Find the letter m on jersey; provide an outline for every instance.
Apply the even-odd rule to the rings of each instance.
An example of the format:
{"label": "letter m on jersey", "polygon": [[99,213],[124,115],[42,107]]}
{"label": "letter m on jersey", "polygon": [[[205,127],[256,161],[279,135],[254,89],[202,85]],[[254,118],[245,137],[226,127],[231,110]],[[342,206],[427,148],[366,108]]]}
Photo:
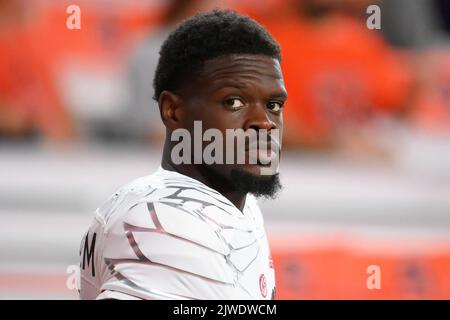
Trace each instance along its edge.
{"label": "letter m on jersey", "polygon": [[[89,244],[89,233],[87,233],[84,239],[84,244],[82,250],[83,254],[82,261],[82,268],[84,271],[87,265],[87,267],[91,266],[92,274],[93,278],[95,275],[95,265],[93,260],[94,256],[95,248],[96,237],[96,233],[94,233],[90,242]],[[80,254],[81,256],[81,251]]]}

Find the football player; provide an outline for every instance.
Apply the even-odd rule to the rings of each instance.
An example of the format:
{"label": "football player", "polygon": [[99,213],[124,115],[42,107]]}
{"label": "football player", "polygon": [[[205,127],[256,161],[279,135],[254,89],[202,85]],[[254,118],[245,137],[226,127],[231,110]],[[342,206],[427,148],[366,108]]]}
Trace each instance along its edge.
{"label": "football player", "polygon": [[[162,120],[166,128],[166,137],[160,168],[152,174],[138,179],[123,187],[96,211],[94,221],[85,235],[80,248],[81,281],[80,298],[85,299],[270,299],[275,297],[275,276],[262,216],[256,200],[259,196],[274,197],[280,189],[278,167],[266,174],[261,173],[263,168],[269,168],[279,155],[280,141],[271,132],[282,132],[282,112],[287,96],[280,65],[280,47],[264,28],[249,17],[225,10],[215,10],[210,12],[197,14],[181,23],[170,35],[162,46],[154,81],[155,98],[158,103]],[[195,121],[201,121],[202,130],[214,129],[225,136],[227,130],[268,132],[267,149],[257,149],[257,162],[218,161],[208,164],[197,159],[205,150],[205,141],[203,136],[200,150],[183,151],[181,162],[174,158],[174,149],[181,142],[173,137],[176,130],[184,130],[194,136]],[[246,140],[244,151],[248,154],[258,147]],[[219,150],[225,155],[238,150],[236,144],[232,149],[225,147]],[[195,145],[193,140],[186,145]]]}

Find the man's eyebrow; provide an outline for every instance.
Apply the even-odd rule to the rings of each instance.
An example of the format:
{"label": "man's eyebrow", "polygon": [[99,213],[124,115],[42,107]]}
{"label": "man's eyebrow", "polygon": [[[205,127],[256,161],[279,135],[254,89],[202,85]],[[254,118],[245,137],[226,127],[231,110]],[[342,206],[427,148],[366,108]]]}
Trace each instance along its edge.
{"label": "man's eyebrow", "polygon": [[218,90],[223,88],[230,87],[240,89],[246,88],[248,87],[245,83],[237,82],[223,82],[215,85],[213,85],[214,90]]}
{"label": "man's eyebrow", "polygon": [[[229,87],[234,88],[241,89],[248,88],[248,85],[244,83],[240,82],[223,82],[225,83],[220,83],[214,86],[213,87],[214,90],[218,90]],[[271,98],[280,98],[287,99],[288,97],[288,95],[286,91],[279,91],[270,95]]]}

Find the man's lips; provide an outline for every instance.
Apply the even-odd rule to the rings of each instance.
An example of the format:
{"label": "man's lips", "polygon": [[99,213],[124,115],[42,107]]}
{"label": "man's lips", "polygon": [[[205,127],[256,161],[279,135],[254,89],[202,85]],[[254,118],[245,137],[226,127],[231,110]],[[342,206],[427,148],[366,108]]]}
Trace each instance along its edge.
{"label": "man's lips", "polygon": [[258,145],[260,144],[258,141],[250,143],[246,143],[246,146],[245,151],[266,150],[269,152],[273,150],[279,151],[280,149],[280,147],[279,142],[272,138],[265,143],[261,143],[262,146]]}
{"label": "man's lips", "polygon": [[255,162],[259,165],[267,166],[278,156],[279,152],[279,145],[276,141],[272,140],[273,141],[269,142],[264,146],[266,148],[260,148],[260,146],[256,143],[249,144],[245,150],[249,155],[251,160],[256,160]]}

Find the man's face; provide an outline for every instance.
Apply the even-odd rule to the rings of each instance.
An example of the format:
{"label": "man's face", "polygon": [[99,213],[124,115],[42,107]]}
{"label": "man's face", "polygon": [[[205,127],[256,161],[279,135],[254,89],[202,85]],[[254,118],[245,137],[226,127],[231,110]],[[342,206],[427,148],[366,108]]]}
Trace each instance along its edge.
{"label": "man's face", "polygon": [[[233,54],[209,60],[205,64],[199,76],[189,87],[183,95],[184,109],[183,126],[193,133],[193,121],[202,121],[202,131],[212,128],[218,129],[224,137],[224,159],[226,154],[232,151],[237,154],[237,143],[234,143],[234,151],[226,147],[226,129],[242,129],[245,133],[252,129],[256,131],[267,130],[269,134],[268,143],[269,150],[265,152],[260,150],[258,156],[274,156],[270,152],[270,148],[275,149],[278,156],[279,146],[275,143],[270,144],[270,134],[275,129],[279,129],[279,138],[282,134],[283,124],[282,109],[287,97],[279,60],[264,55],[242,54]],[[228,180],[233,179],[233,173],[237,172],[247,176],[251,175],[262,182],[270,178],[261,175],[261,169],[264,165],[259,162],[255,164],[250,164],[247,157],[244,164],[237,164],[235,160],[232,164],[215,164],[208,166],[208,169]],[[247,145],[247,149],[252,147]]]}

